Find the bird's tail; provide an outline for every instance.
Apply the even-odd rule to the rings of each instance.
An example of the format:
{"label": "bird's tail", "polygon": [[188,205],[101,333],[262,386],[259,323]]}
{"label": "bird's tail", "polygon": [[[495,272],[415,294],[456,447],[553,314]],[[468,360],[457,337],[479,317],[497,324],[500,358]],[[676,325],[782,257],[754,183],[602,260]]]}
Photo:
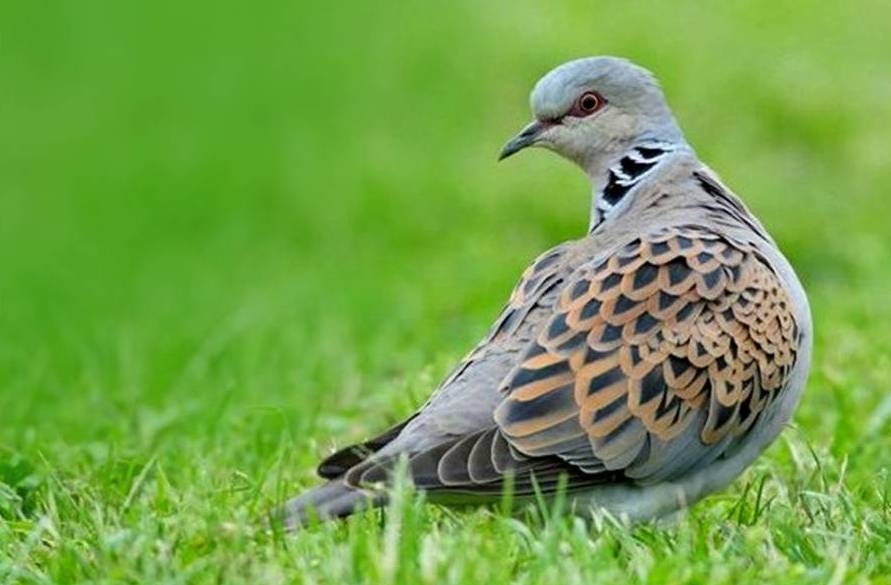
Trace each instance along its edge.
{"label": "bird's tail", "polygon": [[370,508],[383,506],[386,502],[386,495],[362,490],[346,485],[341,479],[337,479],[309,490],[284,504],[279,513],[279,520],[283,528],[287,530],[298,528],[307,524],[314,518],[320,521],[326,521],[345,517],[362,510]]}

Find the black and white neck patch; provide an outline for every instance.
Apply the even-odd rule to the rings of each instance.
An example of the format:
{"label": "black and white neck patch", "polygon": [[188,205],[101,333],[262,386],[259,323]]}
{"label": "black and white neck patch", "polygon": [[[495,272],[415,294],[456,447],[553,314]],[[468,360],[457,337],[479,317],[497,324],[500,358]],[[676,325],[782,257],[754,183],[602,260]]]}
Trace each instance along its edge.
{"label": "black and white neck patch", "polygon": [[635,147],[615,165],[609,168],[607,182],[597,199],[596,209],[597,217],[591,228],[595,227],[608,213],[620,203],[627,193],[645,177],[651,170],[657,166],[663,157],[675,150],[676,145],[664,142],[652,142]]}

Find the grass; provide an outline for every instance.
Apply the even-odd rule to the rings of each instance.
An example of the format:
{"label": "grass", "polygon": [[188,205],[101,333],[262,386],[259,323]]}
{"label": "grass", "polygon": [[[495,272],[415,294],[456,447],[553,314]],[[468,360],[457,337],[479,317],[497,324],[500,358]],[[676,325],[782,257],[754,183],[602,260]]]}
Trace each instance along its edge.
{"label": "grass", "polygon": [[[272,2],[259,6],[214,3],[6,2],[0,11],[0,583],[842,583],[891,582],[891,336],[888,138],[891,134],[891,13],[880,0],[827,4],[783,0],[722,3],[541,3],[518,2],[440,4]],[[588,202],[586,180],[568,165],[540,151],[495,166],[497,148],[527,120],[526,94],[539,75],[560,61],[586,54],[623,54],[656,70],[692,143],[759,214],[797,268],[810,294],[816,325],[816,355],[811,381],[794,426],[741,479],[673,524],[622,528],[604,518],[588,526],[544,507],[513,516],[494,509],[446,510],[402,490],[394,510],[284,536],[262,532],[256,519],[276,501],[311,484],[316,460],[334,446],[369,435],[410,412],[484,331],[526,263],[542,249],[583,233]]]}

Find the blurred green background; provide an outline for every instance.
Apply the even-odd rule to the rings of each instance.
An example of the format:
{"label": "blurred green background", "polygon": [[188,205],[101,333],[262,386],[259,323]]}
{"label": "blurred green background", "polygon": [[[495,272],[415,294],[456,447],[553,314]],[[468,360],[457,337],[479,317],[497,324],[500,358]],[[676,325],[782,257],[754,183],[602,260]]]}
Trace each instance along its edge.
{"label": "blurred green background", "polygon": [[[151,3],[34,0],[0,5],[0,487],[0,517],[20,523],[1,531],[8,543],[21,543],[48,509],[47,493],[63,488],[73,503],[56,509],[60,525],[98,537],[103,531],[81,517],[80,506],[103,509],[112,526],[126,526],[140,509],[164,516],[156,499],[160,476],[179,497],[170,515],[193,506],[197,518],[256,515],[278,495],[310,482],[315,459],[334,444],[363,437],[410,411],[486,329],[524,266],[543,249],[585,233],[590,188],[581,173],[547,152],[531,152],[496,166],[497,149],[528,120],[527,94],[540,75],[564,60],[595,54],[625,55],[656,72],[691,143],[763,220],[798,270],[811,298],[818,338],[814,374],[796,422],[805,441],[846,462],[853,481],[866,481],[890,467],[891,363],[891,204],[891,8],[882,0],[830,3],[779,0],[743,2],[374,2]],[[28,552],[21,562],[37,571],[68,566],[56,552]],[[143,471],[151,488],[143,500],[133,481]]]}

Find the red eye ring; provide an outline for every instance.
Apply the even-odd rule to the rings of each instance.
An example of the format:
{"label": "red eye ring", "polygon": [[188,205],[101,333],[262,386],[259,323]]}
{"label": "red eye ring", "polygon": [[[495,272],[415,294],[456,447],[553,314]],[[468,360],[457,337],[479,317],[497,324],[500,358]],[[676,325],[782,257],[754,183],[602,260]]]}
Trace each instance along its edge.
{"label": "red eye ring", "polygon": [[595,91],[587,91],[578,98],[570,114],[576,117],[584,117],[592,114],[602,108],[606,103],[603,97]]}

